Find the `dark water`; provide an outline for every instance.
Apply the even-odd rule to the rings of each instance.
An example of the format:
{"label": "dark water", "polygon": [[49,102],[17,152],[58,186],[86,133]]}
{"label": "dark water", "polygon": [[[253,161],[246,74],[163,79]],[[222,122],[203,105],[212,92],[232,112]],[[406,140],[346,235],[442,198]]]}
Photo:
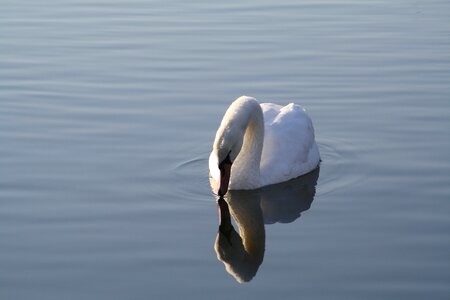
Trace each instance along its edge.
{"label": "dark water", "polygon": [[[301,298],[317,299],[448,299],[450,292],[450,5],[448,1],[232,1],[217,3],[209,1],[125,1],[105,0],[83,1],[2,1],[0,12],[0,299],[228,299],[232,298],[261,299]],[[214,247],[218,226],[216,203],[208,184],[207,160],[216,129],[229,102],[244,93],[264,101],[282,103],[294,101],[306,107],[313,120],[323,161],[316,186],[296,185],[305,199],[283,201],[283,208],[272,201],[256,200],[265,224],[264,258],[250,283],[239,284],[218,259]]]}

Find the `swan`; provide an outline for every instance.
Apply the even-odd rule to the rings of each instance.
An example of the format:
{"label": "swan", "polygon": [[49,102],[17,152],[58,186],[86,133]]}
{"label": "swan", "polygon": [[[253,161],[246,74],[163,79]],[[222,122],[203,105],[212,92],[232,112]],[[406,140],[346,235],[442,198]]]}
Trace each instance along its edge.
{"label": "swan", "polygon": [[307,173],[313,170],[319,165],[320,159],[319,151],[315,139],[313,124],[306,112],[301,106],[291,103],[283,107],[272,103],[259,103],[255,98],[247,96],[241,96],[234,101],[227,110],[217,131],[209,159],[210,182],[213,189],[221,196],[225,195],[228,190],[250,190],[277,183],[283,182]]}

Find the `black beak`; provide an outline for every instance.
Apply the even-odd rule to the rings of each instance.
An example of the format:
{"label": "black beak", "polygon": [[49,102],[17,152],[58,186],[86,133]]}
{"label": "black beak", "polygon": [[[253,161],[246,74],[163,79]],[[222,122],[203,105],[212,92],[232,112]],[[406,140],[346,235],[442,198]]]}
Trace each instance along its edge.
{"label": "black beak", "polygon": [[228,189],[231,172],[232,163],[228,153],[226,158],[219,164],[220,176],[219,188],[218,193],[220,197],[222,197],[227,193]]}

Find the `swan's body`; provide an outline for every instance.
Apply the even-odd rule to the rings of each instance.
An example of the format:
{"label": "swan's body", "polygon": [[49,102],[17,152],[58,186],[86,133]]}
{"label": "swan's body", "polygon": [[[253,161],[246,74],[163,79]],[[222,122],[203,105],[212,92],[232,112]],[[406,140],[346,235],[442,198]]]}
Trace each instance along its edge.
{"label": "swan's body", "polygon": [[[259,104],[253,97],[242,96],[232,103],[225,114],[216,135],[212,151],[209,160],[209,167],[212,186],[220,186],[223,195],[229,189],[233,190],[246,189],[256,189],[260,187],[285,181],[307,173],[313,170],[318,166],[320,159],[318,148],[315,139],[314,130],[311,120],[302,107],[292,103],[284,107],[270,103]],[[226,172],[220,168],[228,162],[228,176],[223,177]],[[227,181],[227,185],[223,189],[223,181]]]}

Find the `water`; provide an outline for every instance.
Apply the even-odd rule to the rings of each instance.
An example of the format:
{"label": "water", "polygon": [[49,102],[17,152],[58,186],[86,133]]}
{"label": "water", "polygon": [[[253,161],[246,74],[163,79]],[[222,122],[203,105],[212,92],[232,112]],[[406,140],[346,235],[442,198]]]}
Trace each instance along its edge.
{"label": "water", "polygon": [[[450,292],[450,185],[450,104],[450,3],[446,1],[258,1],[215,3],[208,1],[124,1],[105,0],[83,1],[2,1],[0,12],[0,299],[227,299],[231,298],[266,299],[294,297],[312,299],[447,299]],[[219,223],[215,199],[208,186],[207,159],[218,123],[230,101],[245,93],[263,101],[285,103],[292,100],[306,107],[313,120],[322,157],[319,179],[306,202],[286,202],[283,210],[274,202],[260,203],[264,218],[265,248],[262,263],[250,283],[238,283],[217,258],[214,246]]]}

